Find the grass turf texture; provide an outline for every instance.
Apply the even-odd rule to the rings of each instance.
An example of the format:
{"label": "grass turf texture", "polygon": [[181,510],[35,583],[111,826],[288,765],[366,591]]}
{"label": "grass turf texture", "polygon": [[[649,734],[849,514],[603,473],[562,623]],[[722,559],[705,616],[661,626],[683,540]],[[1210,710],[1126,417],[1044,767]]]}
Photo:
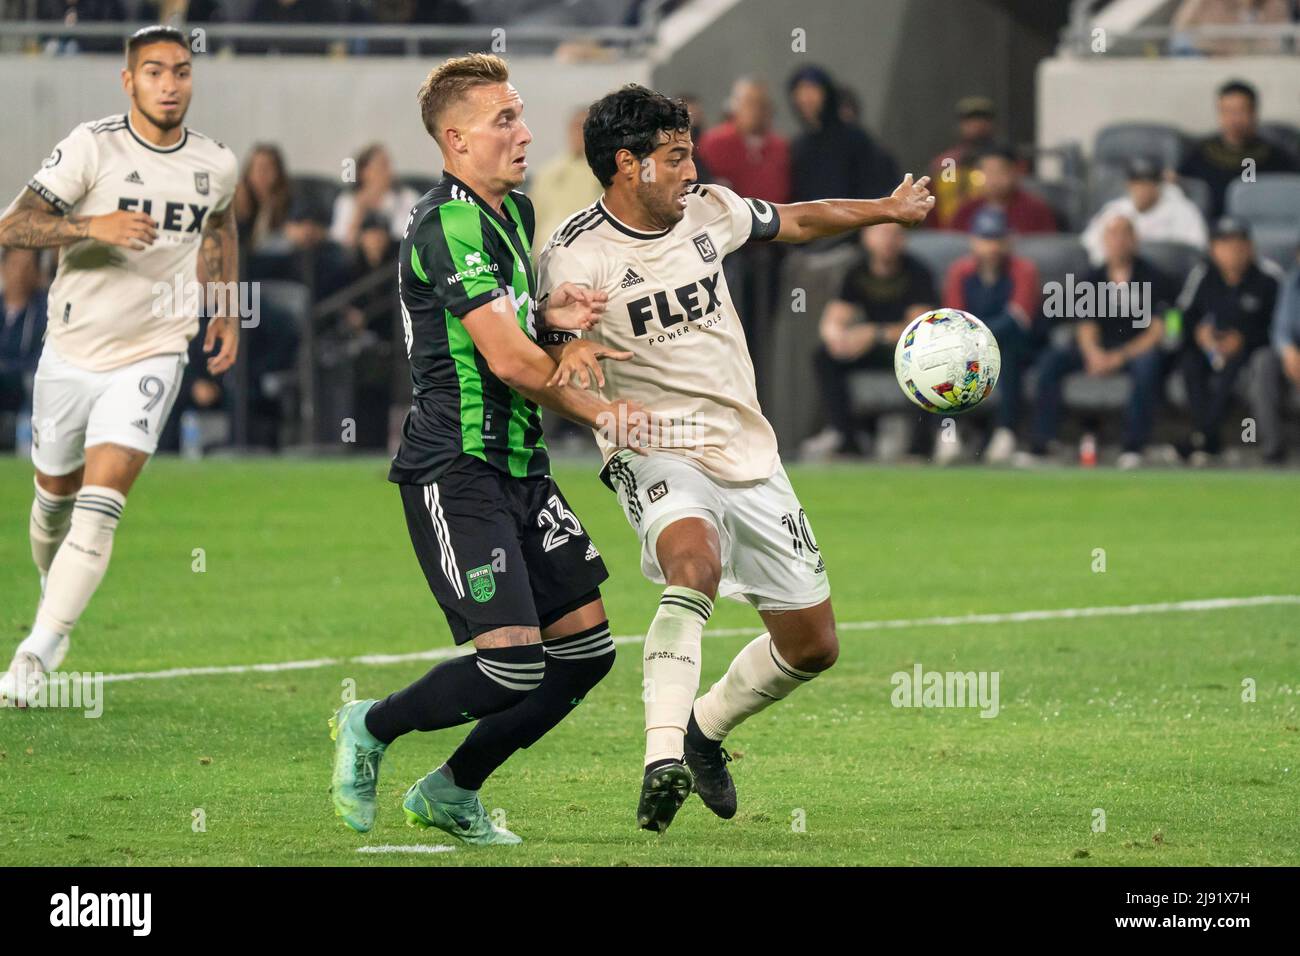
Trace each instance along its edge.
{"label": "grass turf texture", "polygon": [[[333,815],[327,792],[331,754],[325,723],[349,677],[361,696],[381,696],[424,673],[424,662],[107,683],[101,719],[68,710],[0,711],[0,864],[333,864],[448,866],[471,864],[1300,864],[1300,697],[1300,607],[1290,605],[1088,619],[842,632],[842,655],[833,671],[740,728],[730,739],[741,809],[733,822],[718,821],[693,796],[664,838],[634,828],[643,729],[638,646],[622,644],[614,671],[553,734],[512,760],[484,787],[484,803],[525,839],[524,846],[423,855],[359,855],[361,845],[448,843],[439,833],[405,828],[399,804],[405,787],[449,754],[467,728],[407,737],[394,744],[381,770],[379,822],[369,835],[352,834]],[[852,621],[1298,593],[1295,479],[1262,473],[1009,473],[1002,471],[791,469],[829,565],[838,619]],[[64,670],[113,673],[418,651],[451,643],[411,551],[397,495],[379,461],[156,462],[151,464],[128,503],[108,576],[76,632]],[[659,591],[639,575],[635,541],[613,498],[586,466],[563,465],[556,475],[612,570],[604,594],[615,634],[644,633]],[[6,659],[31,622],[37,590],[26,538],[31,472],[23,461],[0,461],[0,651]],[[895,709],[890,676],[918,661],[928,670],[999,671],[1001,713],[991,720],[972,709]],[[707,688],[748,638],[706,636],[702,687]],[[747,607],[723,600],[709,628],[760,628]],[[1257,702],[1241,701],[1245,677],[1257,681]],[[1095,548],[1105,548],[1106,573],[1093,573]],[[1106,832],[1093,832],[1094,808],[1105,810]],[[201,547],[207,571],[191,570]],[[192,826],[201,808],[207,832]]]}

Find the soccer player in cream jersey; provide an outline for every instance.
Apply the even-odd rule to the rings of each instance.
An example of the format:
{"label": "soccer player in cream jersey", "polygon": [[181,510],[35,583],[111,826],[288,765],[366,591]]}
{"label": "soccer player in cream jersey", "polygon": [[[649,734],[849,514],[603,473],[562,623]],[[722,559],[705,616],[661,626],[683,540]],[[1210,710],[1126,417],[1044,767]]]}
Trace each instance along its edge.
{"label": "soccer player in cream jersey", "polygon": [[[608,293],[607,310],[595,328],[554,349],[557,382],[584,384],[590,373],[602,392],[634,399],[655,415],[679,424],[680,435],[663,429],[645,457],[618,448],[599,430],[596,435],[605,460],[602,476],[615,491],[642,545],[642,571],[649,579],[666,585],[646,637],[644,657],[646,737],[645,770],[637,815],[641,828],[664,832],[693,787],[713,812],[726,819],[736,812],[736,794],[721,741],[741,722],[786,696],[835,663],[838,646],[826,572],[811,527],[780,462],[775,434],[759,408],[751,360],[722,269],[722,258],[749,241],[804,242],[883,222],[919,224],[934,205],[925,184],[908,176],[889,198],[874,200],[830,200],[784,205],[742,198],[724,186],[697,184],[686,106],[634,83],[593,103],[584,127],[586,159],[605,191],[599,201],[569,218],[544,247],[539,263],[541,295],[567,282]],[[718,593],[751,603],[768,629],[738,653],[723,677],[698,700],[701,636]]]}
{"label": "soccer player in cream jersey", "polygon": [[[127,42],[122,84],[130,102],[129,112],[78,125],[52,152],[0,220],[0,246],[35,249],[59,247],[58,268],[49,295],[49,326],[34,384],[32,417],[35,494],[30,520],[31,552],[43,586],[35,624],[0,681],[0,704],[26,705],[67,652],[70,634],[104,576],[128,492],[155,449],[180,384],[189,342],[198,329],[197,294],[158,296],[157,288],[191,290],[199,280],[233,291],[237,276],[237,235],[231,205],[237,180],[237,159],[229,148],[182,125],[192,95],[191,54],[182,32],[158,25],[138,31]],[[238,348],[239,316],[232,311],[209,320],[206,342],[211,373],[220,375],[234,364]]]}

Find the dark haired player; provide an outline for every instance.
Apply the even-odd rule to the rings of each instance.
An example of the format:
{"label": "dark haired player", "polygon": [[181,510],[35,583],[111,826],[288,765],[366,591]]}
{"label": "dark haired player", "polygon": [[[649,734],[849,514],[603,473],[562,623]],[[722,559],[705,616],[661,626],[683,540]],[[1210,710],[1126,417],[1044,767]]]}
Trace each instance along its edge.
{"label": "dark haired player", "polygon": [[[679,427],[659,429],[648,456],[629,454],[598,433],[605,463],[602,477],[612,486],[642,543],[642,570],[649,579],[666,585],[647,635],[644,658],[646,731],[645,772],[637,815],[640,827],[664,832],[694,785],[708,807],[725,819],[735,814],[736,796],[721,741],[738,723],[784,697],[835,663],[838,647],[824,564],[805,514],[780,463],[775,434],[759,408],[749,351],[722,272],[722,258],[749,241],[804,242],[883,222],[919,224],[934,205],[925,183],[907,176],[890,197],[877,200],[829,200],[783,205],[742,198],[724,187],[697,184],[686,105],[638,85],[629,85],[592,104],[584,128],[586,159],[605,191],[600,201],[572,216],[553,236],[540,257],[541,293],[574,284],[609,294],[608,310],[594,329],[556,349],[558,383],[595,370],[599,358],[616,349],[634,356],[605,370],[599,393],[625,395]],[[697,701],[702,633],[718,593],[750,602],[768,629],[737,654],[723,678]]]}
{"label": "dark haired player", "polygon": [[[489,820],[477,792],[489,775],[518,749],[529,747],[560,722],[607,673],[616,655],[598,586],[608,577],[603,561],[551,476],[538,405],[544,405],[591,427],[603,414],[626,417],[631,405],[605,402],[593,394],[547,386],[555,364],[536,343],[535,283],[530,248],[534,224],[531,202],[515,189],[523,182],[530,134],[503,59],[472,53],[446,61],[430,73],[419,93],[422,120],[445,158],[444,178],[411,210],[399,255],[398,292],[415,393],[389,477],[398,485],[417,558],[459,644],[472,643],[475,652],[443,662],[408,687],[384,699],[347,702],[331,721],[336,743],[332,791],[336,811],[349,827],[365,833],[374,823],[378,768],[384,751],[399,735],[479,722],[445,763],[408,788],[402,807],[411,826],[436,827],[473,845],[520,843],[519,837]],[[604,297],[558,287],[547,302],[546,321],[552,325],[588,323],[602,310]]]}
{"label": "dark haired player", "polygon": [[[209,320],[205,348],[212,352],[219,338],[222,349],[208,361],[208,371],[217,376],[234,365],[240,325],[232,305],[237,274],[237,235],[230,207],[237,180],[237,160],[230,149],[182,124],[192,97],[191,54],[182,32],[158,25],[138,31],[128,39],[121,84],[130,101],[130,111],[79,125],[55,148],[0,220],[0,246],[35,249],[59,247],[58,269],[50,291],[48,331],[34,383],[32,421],[35,496],[30,519],[31,552],[42,581],[42,598],[31,633],[19,645],[8,673],[0,677],[0,704],[24,705],[38,694],[48,672],[59,665],[69,647],[69,635],[107,571],[116,529],[133,484],[155,449],[180,385],[189,342],[198,329],[196,282],[219,283],[214,296],[203,295],[223,312]],[[186,292],[160,299],[157,286]]]}

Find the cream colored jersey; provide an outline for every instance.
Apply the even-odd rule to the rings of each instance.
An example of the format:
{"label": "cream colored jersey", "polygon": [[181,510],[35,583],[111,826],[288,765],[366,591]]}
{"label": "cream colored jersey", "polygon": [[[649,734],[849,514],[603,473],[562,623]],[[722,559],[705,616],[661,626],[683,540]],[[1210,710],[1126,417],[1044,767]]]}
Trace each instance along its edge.
{"label": "cream colored jersey", "polygon": [[128,117],[120,114],[77,126],[55,149],[28,183],[28,187],[64,212],[93,217],[121,209],[148,213],[157,223],[157,238],[151,246],[139,251],[87,239],[62,247],[49,297],[47,340],[62,358],[79,367],[96,371],[109,370],[156,355],[185,352],[198,327],[197,257],[203,224],[210,213],[223,210],[231,203],[238,177],[237,159],[231,149],[187,127],[176,145],[162,149],[146,142],[131,128]]}
{"label": "cream colored jersey", "polygon": [[[780,226],[774,208],[761,200],[746,200],[722,186],[697,184],[689,189],[683,218],[666,232],[640,232],[615,219],[601,201],[569,218],[551,238],[539,257],[539,292],[543,298],[562,281],[606,291],[610,301],[601,322],[584,336],[611,348],[635,353],[628,362],[605,361],[603,399],[632,399],[671,423],[651,443],[657,450],[689,457],[716,478],[726,481],[749,481],[769,478],[779,466],[776,434],[759,409],[754,372],[741,322],[731,299],[723,269],[723,258],[751,239],[770,239]],[[597,431],[596,436],[606,463],[617,449]]]}

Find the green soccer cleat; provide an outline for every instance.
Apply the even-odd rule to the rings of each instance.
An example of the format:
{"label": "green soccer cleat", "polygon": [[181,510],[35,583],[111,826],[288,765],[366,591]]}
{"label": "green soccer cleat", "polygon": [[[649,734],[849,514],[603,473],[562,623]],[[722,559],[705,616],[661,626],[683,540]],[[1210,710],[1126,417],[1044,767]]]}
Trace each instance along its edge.
{"label": "green soccer cleat", "polygon": [[440,829],[468,844],[477,846],[521,844],[523,839],[507,829],[493,825],[477,794],[468,799],[446,799],[469,792],[453,786],[436,770],[410,787],[403,801],[403,808],[409,826]]}
{"label": "green soccer cleat", "polygon": [[330,790],[336,814],[353,830],[364,833],[373,827],[376,809],[376,793],[379,765],[387,746],[376,740],[365,728],[364,717],[376,700],[370,699],[345,703],[329,721],[331,739],[336,742],[332,779]]}
{"label": "green soccer cleat", "polygon": [[680,808],[692,791],[694,782],[690,771],[681,762],[672,762],[645,773],[637,813],[637,823],[640,828],[653,831],[661,834],[666,831]]}

